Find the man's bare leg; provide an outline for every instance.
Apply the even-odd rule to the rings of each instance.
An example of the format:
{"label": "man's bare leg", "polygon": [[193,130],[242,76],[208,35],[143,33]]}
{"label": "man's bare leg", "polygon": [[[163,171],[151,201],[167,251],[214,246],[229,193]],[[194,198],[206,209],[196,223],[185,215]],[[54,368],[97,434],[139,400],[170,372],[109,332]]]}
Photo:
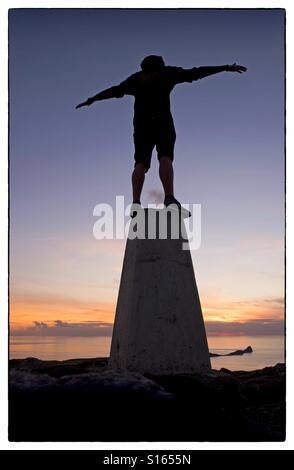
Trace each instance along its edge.
{"label": "man's bare leg", "polygon": [[160,157],[159,173],[160,177],[164,190],[165,195],[164,204],[167,207],[171,206],[172,204],[177,206],[177,208],[181,210],[182,214],[186,217],[191,217],[191,212],[183,208],[178,200],[174,197],[174,193],[173,180],[174,179],[173,164],[171,158],[167,156]]}
{"label": "man's bare leg", "polygon": [[145,165],[142,163],[137,163],[135,167],[132,174],[132,178],[133,198],[133,202],[140,202],[140,199],[143,186],[145,178]]}
{"label": "man's bare leg", "polygon": [[173,166],[171,158],[167,156],[162,156],[159,161],[159,174],[164,190],[165,196],[173,196],[174,194],[174,190],[173,183],[174,177]]}

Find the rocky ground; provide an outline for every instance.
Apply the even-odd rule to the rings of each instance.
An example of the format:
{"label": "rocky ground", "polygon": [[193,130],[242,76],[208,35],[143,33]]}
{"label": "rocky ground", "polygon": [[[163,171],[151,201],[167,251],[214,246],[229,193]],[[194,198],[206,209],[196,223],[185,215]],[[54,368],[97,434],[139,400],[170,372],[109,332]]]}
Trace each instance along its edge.
{"label": "rocky ground", "polygon": [[250,372],[222,370],[210,372],[206,377],[186,374],[171,376],[149,376],[128,372],[114,372],[108,366],[108,358],[66,360],[64,361],[43,361],[33,358],[10,361],[9,418],[9,438],[13,441],[282,441],[285,437],[285,365],[281,364]]}

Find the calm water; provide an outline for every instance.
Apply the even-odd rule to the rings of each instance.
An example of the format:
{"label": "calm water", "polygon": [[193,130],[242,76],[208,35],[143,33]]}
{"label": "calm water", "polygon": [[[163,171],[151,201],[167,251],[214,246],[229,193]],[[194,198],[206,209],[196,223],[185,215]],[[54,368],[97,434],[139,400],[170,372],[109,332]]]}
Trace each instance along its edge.
{"label": "calm water", "polygon": [[[10,342],[10,358],[16,358],[35,357],[40,359],[49,360],[62,360],[76,358],[109,357],[111,336],[89,337],[62,337],[58,336],[54,337],[46,336],[41,337],[29,336],[12,336]],[[212,368],[219,369],[223,367],[233,370],[252,370],[269,366],[274,365],[279,362],[284,362],[284,336],[232,336],[230,337],[208,337],[210,351],[223,354],[238,349],[243,349],[250,345],[253,349],[253,353],[240,356],[212,358]]]}

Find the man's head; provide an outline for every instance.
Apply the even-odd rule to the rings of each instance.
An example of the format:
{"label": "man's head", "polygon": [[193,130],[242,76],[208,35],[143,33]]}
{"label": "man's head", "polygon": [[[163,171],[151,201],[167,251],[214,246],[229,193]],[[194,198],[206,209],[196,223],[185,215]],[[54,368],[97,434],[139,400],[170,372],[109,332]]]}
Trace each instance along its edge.
{"label": "man's head", "polygon": [[162,56],[150,55],[144,58],[140,65],[142,70],[147,73],[156,71],[163,67],[165,64],[163,59]]}

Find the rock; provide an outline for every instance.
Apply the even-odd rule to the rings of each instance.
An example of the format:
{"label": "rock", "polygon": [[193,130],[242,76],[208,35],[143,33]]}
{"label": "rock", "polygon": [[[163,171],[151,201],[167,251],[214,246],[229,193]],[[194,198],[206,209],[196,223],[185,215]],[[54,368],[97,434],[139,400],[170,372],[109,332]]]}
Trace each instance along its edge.
{"label": "rock", "polygon": [[225,354],[211,353],[210,351],[210,357],[216,357],[233,356],[240,356],[244,354],[251,353],[253,352],[253,350],[251,346],[249,346],[243,350],[237,350],[230,353]]}
{"label": "rock", "polygon": [[243,350],[237,350],[226,355],[231,356],[239,355],[238,356],[245,354],[254,352],[253,351],[253,350],[251,346],[249,346]]}
{"label": "rock", "polygon": [[108,363],[108,358],[95,358],[64,361],[14,360],[10,362],[9,401],[9,439],[13,441],[187,441],[282,441],[285,436],[285,363],[255,371],[212,370],[207,374],[190,374],[156,375],[135,373],[125,370],[112,370]]}

